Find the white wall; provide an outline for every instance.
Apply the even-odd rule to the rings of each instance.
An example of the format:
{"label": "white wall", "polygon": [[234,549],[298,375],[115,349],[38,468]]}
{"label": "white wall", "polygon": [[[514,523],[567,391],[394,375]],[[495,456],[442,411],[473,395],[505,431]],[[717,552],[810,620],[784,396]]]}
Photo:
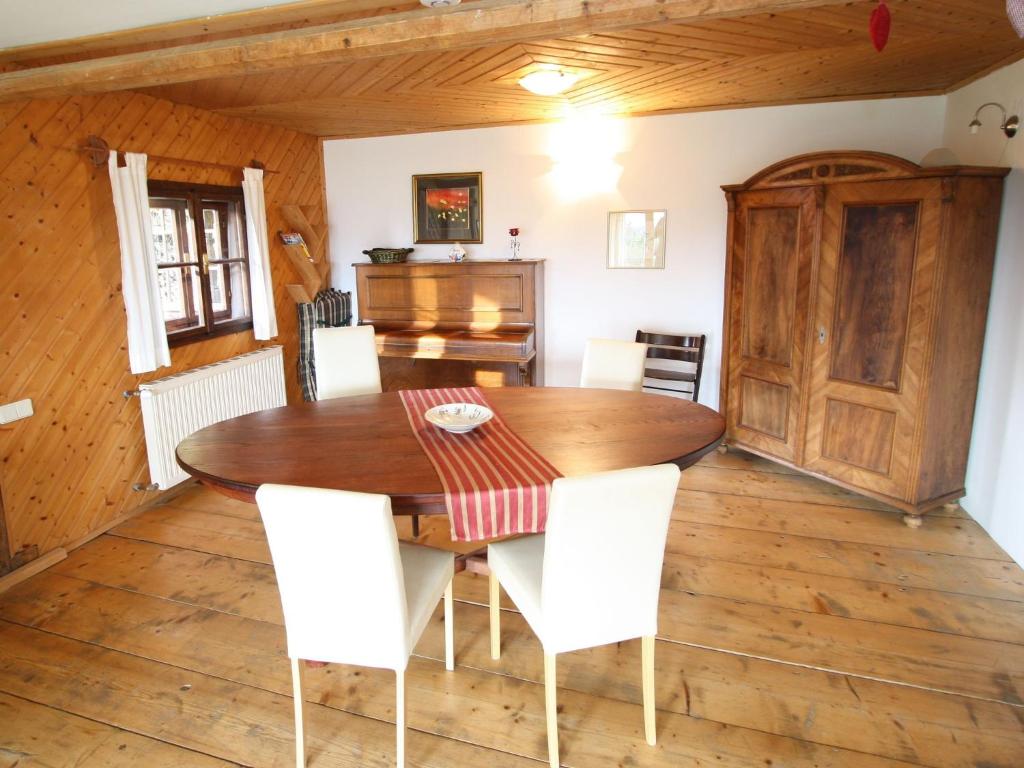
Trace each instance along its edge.
{"label": "white wall", "polygon": [[999,111],[989,106],[981,115],[983,126],[975,136],[966,129],[977,108],[985,102],[998,101],[1015,114],[1024,114],[1024,62],[1018,62],[949,95],[945,127],[945,145],[954,151],[961,163],[1010,166],[1014,169],[1007,178],[972,443],[966,485],[969,494],[962,504],[1017,561],[1024,564],[1024,493],[1019,489],[1024,473],[1024,131],[1011,141],[998,129]]}
{"label": "white wall", "polygon": [[[354,288],[353,261],[364,260],[363,248],[412,245],[411,176],[416,173],[482,171],[484,179],[484,244],[466,246],[471,257],[506,258],[508,227],[520,226],[524,257],[546,257],[547,385],[574,385],[578,380],[583,347],[588,336],[631,339],[636,329],[707,333],[710,341],[700,401],[715,407],[718,397],[727,208],[719,185],[741,182],[767,165],[799,153],[846,148],[885,151],[916,161],[942,141],[945,98],[923,98],[762,108],[606,121],[599,120],[325,142],[324,147],[333,272],[336,287]],[[607,212],[635,208],[668,209],[666,270],[606,270]],[[449,246],[417,246],[414,257],[443,258]]]}

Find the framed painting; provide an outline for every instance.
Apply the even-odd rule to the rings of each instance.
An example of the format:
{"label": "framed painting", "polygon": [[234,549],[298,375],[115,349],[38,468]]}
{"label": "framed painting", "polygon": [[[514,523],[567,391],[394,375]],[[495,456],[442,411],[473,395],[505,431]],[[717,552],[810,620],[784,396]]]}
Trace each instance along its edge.
{"label": "framed painting", "polygon": [[614,211],[609,213],[608,232],[608,269],[665,269],[666,210],[640,210],[638,211]]}
{"label": "framed painting", "polygon": [[413,175],[414,243],[482,243],[482,172],[470,173]]}

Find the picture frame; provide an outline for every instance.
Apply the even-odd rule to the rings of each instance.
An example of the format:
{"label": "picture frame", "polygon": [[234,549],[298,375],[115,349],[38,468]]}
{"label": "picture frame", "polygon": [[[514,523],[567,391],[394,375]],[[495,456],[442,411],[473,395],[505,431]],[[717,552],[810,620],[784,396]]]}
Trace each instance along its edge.
{"label": "picture frame", "polygon": [[667,222],[667,211],[663,209],[645,210],[611,211],[608,216],[608,240],[607,269],[664,269]]}
{"label": "picture frame", "polygon": [[482,213],[483,193],[481,172],[422,174],[412,176],[414,229],[414,240],[415,244],[474,243],[483,243]]}

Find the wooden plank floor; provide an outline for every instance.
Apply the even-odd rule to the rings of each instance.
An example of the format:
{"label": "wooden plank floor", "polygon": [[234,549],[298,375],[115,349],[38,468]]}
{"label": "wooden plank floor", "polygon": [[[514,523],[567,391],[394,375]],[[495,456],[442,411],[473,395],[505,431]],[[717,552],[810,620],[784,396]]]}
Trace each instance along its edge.
{"label": "wooden plank floor", "polygon": [[[639,641],[559,656],[560,736],[565,766],[719,766],[1017,768],[1024,765],[1024,574],[967,515],[944,511],[915,532],[883,506],[745,454],[713,455],[684,473],[666,551],[657,655],[658,747],[644,744],[640,700]],[[0,596],[0,766],[292,766],[290,682],[279,601],[257,508],[196,488],[141,514],[74,552],[67,560]],[[466,573],[456,577],[456,672],[444,672],[440,609],[427,630],[408,669],[409,766],[538,767],[546,762],[541,647],[510,603],[503,617],[503,657],[498,663],[489,659],[485,580]],[[331,664],[308,674],[310,766],[388,766],[394,751],[393,673]],[[447,537],[443,520],[426,523],[422,539],[443,546]]]}

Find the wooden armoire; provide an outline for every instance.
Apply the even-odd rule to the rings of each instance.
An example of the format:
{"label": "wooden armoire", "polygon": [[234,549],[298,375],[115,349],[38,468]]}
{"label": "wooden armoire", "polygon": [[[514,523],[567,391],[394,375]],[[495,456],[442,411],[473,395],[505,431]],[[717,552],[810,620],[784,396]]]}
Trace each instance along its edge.
{"label": "wooden armoire", "polygon": [[923,512],[962,497],[985,327],[1005,169],[977,167],[923,168],[897,157],[870,152],[846,151],[803,155],[772,165],[743,184],[724,187],[729,209],[721,410],[727,419],[727,442],[904,509],[908,525],[918,525]]}

